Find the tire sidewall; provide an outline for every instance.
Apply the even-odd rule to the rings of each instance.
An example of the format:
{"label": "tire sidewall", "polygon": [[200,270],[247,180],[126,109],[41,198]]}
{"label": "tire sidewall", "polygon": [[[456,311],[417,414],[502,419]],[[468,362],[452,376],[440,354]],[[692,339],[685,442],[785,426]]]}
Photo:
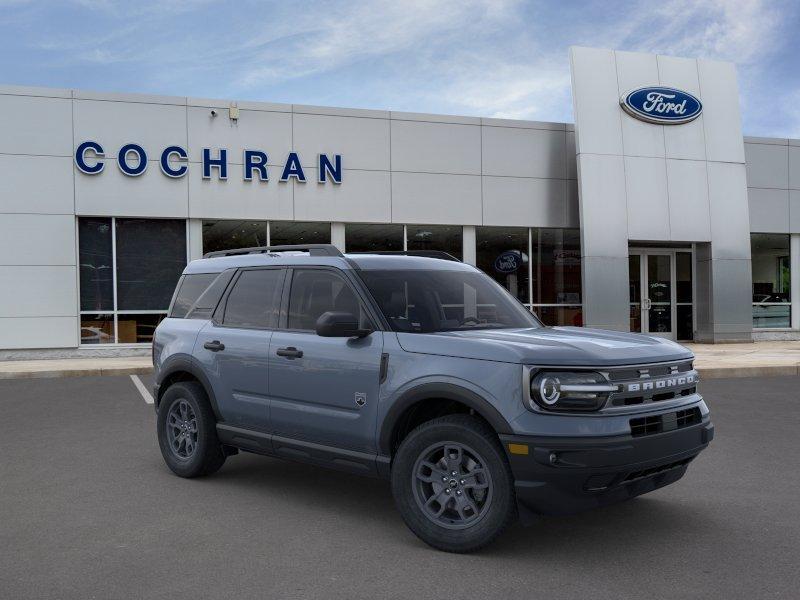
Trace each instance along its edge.
{"label": "tire sidewall", "polygon": [[[467,417],[462,419],[448,418],[438,419],[422,425],[406,437],[395,455],[391,475],[392,490],[398,509],[409,528],[426,543],[443,550],[455,552],[466,552],[478,549],[492,541],[516,517],[516,503],[511,472],[508,463],[494,434],[477,419]],[[433,444],[445,442],[460,442],[473,449],[484,459],[492,479],[492,500],[487,513],[473,526],[462,529],[450,529],[436,525],[421,510],[414,497],[413,469],[421,453]]]}
{"label": "tire sidewall", "polygon": [[[206,470],[210,446],[217,443],[214,418],[208,409],[205,398],[199,394],[196,385],[188,383],[176,383],[169,387],[164,394],[159,404],[157,423],[158,440],[162,455],[168,467],[179,476],[192,477],[202,474]],[[177,456],[170,447],[167,429],[167,419],[171,407],[180,400],[186,400],[193,410],[197,423],[198,435],[196,447],[191,457],[184,459]]]}

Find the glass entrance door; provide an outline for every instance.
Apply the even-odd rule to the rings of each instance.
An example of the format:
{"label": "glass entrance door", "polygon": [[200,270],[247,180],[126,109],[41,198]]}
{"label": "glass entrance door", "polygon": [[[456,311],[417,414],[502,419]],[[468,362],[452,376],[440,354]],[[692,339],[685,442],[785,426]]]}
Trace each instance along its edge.
{"label": "glass entrance door", "polygon": [[647,321],[647,329],[648,333],[675,339],[673,317],[673,283],[674,279],[673,268],[673,254],[663,254],[647,253],[644,265],[646,272],[646,286],[643,291],[644,301],[644,311]]}
{"label": "glass entrance door", "polygon": [[691,340],[693,336],[692,252],[687,251],[639,249],[631,249],[629,260],[629,277],[630,329],[634,332],[640,332],[676,340]]}

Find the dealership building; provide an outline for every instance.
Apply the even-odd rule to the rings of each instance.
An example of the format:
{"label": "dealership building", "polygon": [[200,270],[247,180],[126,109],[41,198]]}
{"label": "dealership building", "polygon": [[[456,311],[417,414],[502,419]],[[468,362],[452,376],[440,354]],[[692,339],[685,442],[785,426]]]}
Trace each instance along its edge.
{"label": "dealership building", "polygon": [[575,124],[147,95],[98,93],[67,89],[0,87],[0,359],[146,352],[156,324],[165,316],[176,281],[187,262],[210,251],[263,245],[331,243],[350,253],[374,250],[443,250],[486,271],[549,325],[577,325],[650,333],[678,340],[715,343],[800,337],[800,139],[743,137],[735,66],[728,62],[572,47],[570,56]]}

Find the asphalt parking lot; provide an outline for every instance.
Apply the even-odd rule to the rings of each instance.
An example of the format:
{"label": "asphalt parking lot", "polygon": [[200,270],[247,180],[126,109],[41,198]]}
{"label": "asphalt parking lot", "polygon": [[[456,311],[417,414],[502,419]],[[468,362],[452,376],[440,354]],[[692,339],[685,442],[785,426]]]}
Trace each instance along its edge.
{"label": "asphalt parking lot", "polygon": [[163,464],[154,435],[154,412],[128,377],[91,377],[70,379],[0,381],[0,548],[0,598],[415,598],[798,598],[800,582],[800,477],[798,444],[800,425],[800,378],[717,380],[701,384],[716,424],[716,440],[677,484],[624,504],[571,517],[544,518],[530,528],[515,528],[483,552],[465,556],[446,554],[428,548],[408,531],[395,511],[387,483],[247,454],[231,457],[218,475],[202,480],[183,480],[172,475]]}

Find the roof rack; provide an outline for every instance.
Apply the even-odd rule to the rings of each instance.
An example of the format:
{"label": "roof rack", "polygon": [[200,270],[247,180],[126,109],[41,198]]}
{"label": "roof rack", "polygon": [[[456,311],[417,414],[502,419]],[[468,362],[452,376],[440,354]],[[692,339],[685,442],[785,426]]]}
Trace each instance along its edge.
{"label": "roof rack", "polygon": [[329,244],[308,244],[306,245],[285,245],[252,247],[235,249],[211,252],[204,254],[203,258],[213,258],[231,256],[254,254],[265,254],[283,252],[307,252],[311,256],[320,256],[343,257],[341,251],[333,245]]}
{"label": "roof rack", "polygon": [[408,250],[404,251],[366,251],[352,252],[347,254],[368,254],[387,255],[410,256],[418,256],[459,262],[463,262],[447,252],[439,250]]}

